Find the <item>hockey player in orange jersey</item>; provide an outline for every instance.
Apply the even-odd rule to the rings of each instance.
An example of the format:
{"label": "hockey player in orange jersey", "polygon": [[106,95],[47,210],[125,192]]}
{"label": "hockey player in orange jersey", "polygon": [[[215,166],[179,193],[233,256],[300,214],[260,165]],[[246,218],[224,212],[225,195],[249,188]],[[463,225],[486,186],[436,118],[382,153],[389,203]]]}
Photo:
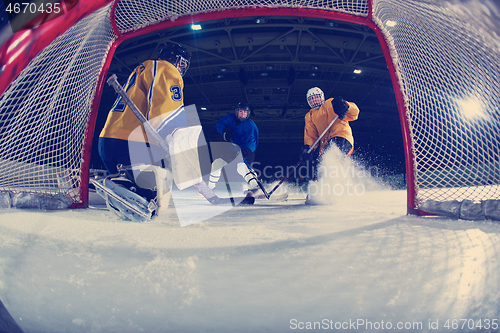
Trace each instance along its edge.
{"label": "hockey player in orange jersey", "polygon": [[[140,64],[130,75],[124,88],[136,106],[153,127],[164,139],[176,128],[187,126],[184,112],[183,97],[183,76],[189,68],[191,56],[181,45],[169,44],[158,53],[158,60],[147,60]],[[148,142],[146,133],[140,121],[121,97],[119,95],[108,115],[105,125],[100,134],[98,146],[100,156],[109,174],[114,174],[118,172],[116,166],[120,164],[126,166],[132,165],[129,151],[133,151],[134,142],[138,142],[138,149],[143,149],[144,141]],[[137,128],[143,128],[139,132]]]}
{"label": "hockey player in orange jersey", "polygon": [[97,191],[106,201],[108,208],[122,218],[137,221],[148,220],[159,215],[160,211],[168,208],[173,180],[183,181],[181,172],[173,175],[173,161],[171,149],[175,151],[175,146],[182,145],[183,140],[174,140],[172,135],[190,129],[199,136],[193,126],[187,128],[187,121],[183,98],[183,76],[189,67],[191,58],[188,52],[180,45],[169,44],[160,51],[157,60],[146,60],[134,69],[122,90],[131,98],[127,101],[120,93],[108,115],[107,120],[100,134],[98,145],[99,153],[108,173],[107,177],[93,181]]}
{"label": "hockey player in orange jersey", "polygon": [[[319,87],[315,87],[308,90],[306,97],[311,110],[305,115],[304,143],[299,158],[302,164],[309,166],[309,178],[314,181],[317,177],[316,170],[316,166],[318,162],[318,157],[322,155],[331,145],[336,145],[344,154],[349,155],[353,152],[354,146],[354,140],[349,122],[358,119],[359,109],[355,103],[345,101],[342,97],[336,97],[325,100],[323,91]],[[338,118],[322,137],[319,144],[309,153],[307,152],[338,114]]]}

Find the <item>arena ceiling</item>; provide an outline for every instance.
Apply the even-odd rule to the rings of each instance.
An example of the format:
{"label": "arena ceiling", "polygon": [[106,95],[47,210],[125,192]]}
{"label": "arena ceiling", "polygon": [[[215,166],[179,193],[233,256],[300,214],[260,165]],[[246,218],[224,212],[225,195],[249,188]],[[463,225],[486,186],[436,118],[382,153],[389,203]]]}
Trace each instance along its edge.
{"label": "arena ceiling", "polygon": [[[261,135],[256,159],[264,165],[292,165],[296,163],[298,151],[303,141],[304,116],[309,110],[305,97],[308,88],[319,86],[328,98],[338,96],[356,103],[360,109],[359,119],[351,123],[355,139],[356,156],[371,165],[379,165],[388,172],[404,173],[403,145],[400,121],[393,88],[385,59],[379,42],[374,32],[366,26],[343,22],[301,17],[243,17],[200,22],[200,30],[193,30],[190,24],[158,31],[127,40],[120,44],[115,53],[107,75],[117,74],[120,82],[124,83],[132,70],[142,61],[156,58],[158,50],[168,42],[182,44],[192,55],[191,66],[185,77],[184,99],[185,105],[196,105],[207,141],[220,141],[220,136],[215,130],[215,123],[221,117],[232,111],[239,101],[247,101],[253,109],[252,117],[259,129]],[[111,89],[104,90],[98,122],[103,122],[114,98]]]}

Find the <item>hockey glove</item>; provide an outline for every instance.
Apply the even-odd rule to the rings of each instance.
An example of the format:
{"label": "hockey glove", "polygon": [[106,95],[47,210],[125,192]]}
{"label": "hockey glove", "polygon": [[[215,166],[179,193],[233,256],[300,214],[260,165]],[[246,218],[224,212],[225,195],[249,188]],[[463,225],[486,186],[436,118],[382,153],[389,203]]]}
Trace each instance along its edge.
{"label": "hockey glove", "polygon": [[230,126],[226,126],[223,130],[223,139],[227,142],[234,142],[234,137],[232,128]]}
{"label": "hockey glove", "polygon": [[312,159],[313,152],[312,150],[309,154],[308,151],[310,148],[310,146],[308,145],[304,145],[301,149],[300,156],[299,154],[299,159],[300,163],[305,164],[307,164],[308,161]]}
{"label": "hockey glove", "polygon": [[338,96],[339,97],[335,97],[332,101],[332,106],[335,112],[340,120],[344,119],[345,116],[348,111],[349,108],[346,102],[342,97]]}
{"label": "hockey glove", "polygon": [[250,148],[246,147],[245,147],[241,150],[242,154],[242,155],[246,162],[249,164],[253,163],[255,158],[255,154]]}

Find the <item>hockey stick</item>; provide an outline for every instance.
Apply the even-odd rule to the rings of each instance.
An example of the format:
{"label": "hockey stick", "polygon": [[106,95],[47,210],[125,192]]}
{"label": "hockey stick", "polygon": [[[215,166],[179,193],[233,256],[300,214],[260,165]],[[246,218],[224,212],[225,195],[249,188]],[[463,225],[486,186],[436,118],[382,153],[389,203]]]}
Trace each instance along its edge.
{"label": "hockey stick", "polygon": [[[323,137],[333,124],[338,118],[338,114],[323,132],[309,149],[307,152],[309,154]],[[269,192],[268,193],[269,196],[276,191],[279,186],[288,179],[291,174],[300,166],[301,162],[300,160],[294,167],[290,173],[285,177]]]}
{"label": "hockey stick", "polygon": [[223,169],[222,167],[221,172],[224,178],[226,185],[226,189],[229,195],[230,199],[232,205],[235,206],[234,201],[232,198],[232,192],[230,187],[228,178],[224,167]]}
{"label": "hockey stick", "polygon": [[[132,100],[117,80],[117,77],[114,73],[107,81],[108,84],[113,87],[116,92],[123,98],[125,102],[130,108],[134,114],[143,125],[145,129],[160,145],[164,149],[168,152],[169,151],[169,147],[167,143],[151,125],[140,111]],[[212,204],[217,204],[226,203],[226,198],[219,198],[203,181],[194,185],[197,190]],[[245,196],[240,198],[230,198],[232,202],[236,201],[245,203],[248,201]]]}
{"label": "hockey stick", "polygon": [[147,120],[137,107],[117,80],[117,77],[114,73],[107,81],[108,84],[113,87],[115,91],[123,98],[125,102],[130,108],[134,114],[143,125],[146,131],[158,142],[161,147],[167,151],[170,151],[167,143],[152,126]]}
{"label": "hockey stick", "polygon": [[254,179],[266,198],[267,199],[269,200],[270,198],[270,193],[267,192],[264,186],[256,176],[256,174],[252,167],[251,167],[245,159],[243,159],[243,160],[247,167],[250,172],[254,177]]}

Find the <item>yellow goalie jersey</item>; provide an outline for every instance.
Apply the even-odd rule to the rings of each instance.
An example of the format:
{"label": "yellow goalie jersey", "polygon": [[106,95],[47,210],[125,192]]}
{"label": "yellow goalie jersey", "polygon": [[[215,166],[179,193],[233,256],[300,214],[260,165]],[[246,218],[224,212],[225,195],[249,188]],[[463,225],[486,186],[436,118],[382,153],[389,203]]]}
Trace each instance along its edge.
{"label": "yellow goalie jersey", "polygon": [[[130,75],[124,88],[128,95],[144,116],[159,133],[164,138],[178,127],[184,127],[186,122],[183,103],[183,80],[177,68],[167,61],[161,60],[147,60],[140,64]],[[122,97],[118,96],[109,113],[104,127],[99,137],[111,138],[141,142],[147,141],[144,129],[140,121],[126,104]],[[139,126],[143,130],[136,130]]]}

